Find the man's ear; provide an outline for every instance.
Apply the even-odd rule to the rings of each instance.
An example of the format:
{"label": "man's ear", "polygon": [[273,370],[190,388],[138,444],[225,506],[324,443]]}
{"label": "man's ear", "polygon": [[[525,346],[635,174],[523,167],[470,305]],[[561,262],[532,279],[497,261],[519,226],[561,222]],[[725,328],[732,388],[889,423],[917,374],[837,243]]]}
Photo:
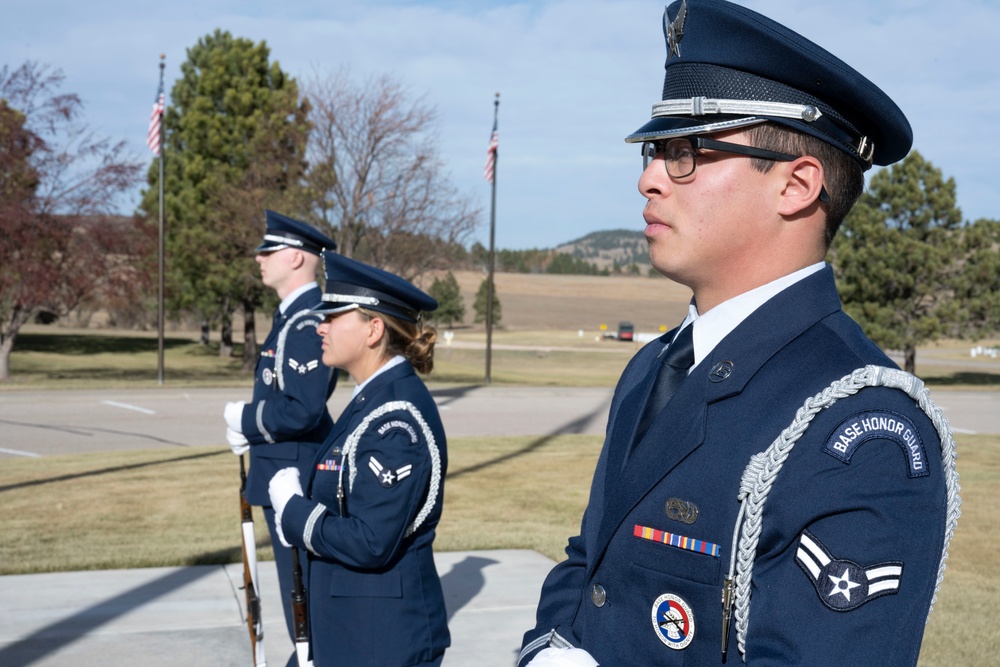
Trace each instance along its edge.
{"label": "man's ear", "polygon": [[291,261],[291,265],[292,269],[297,270],[303,265],[305,261],[305,257],[303,251],[298,250],[294,250],[292,256]]}
{"label": "man's ear", "polygon": [[824,174],[823,167],[819,160],[811,156],[804,156],[790,162],[780,162],[775,165],[786,180],[782,190],[778,213],[787,217],[794,217],[818,202],[824,185]]}

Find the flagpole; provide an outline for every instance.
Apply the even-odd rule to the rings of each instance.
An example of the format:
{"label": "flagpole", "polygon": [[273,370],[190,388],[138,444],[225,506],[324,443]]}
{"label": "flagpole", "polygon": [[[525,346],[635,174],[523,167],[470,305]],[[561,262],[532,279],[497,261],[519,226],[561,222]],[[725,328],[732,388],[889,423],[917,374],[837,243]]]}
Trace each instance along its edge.
{"label": "flagpole", "polygon": [[[493,147],[493,163],[491,207],[489,252],[488,259],[486,328],[485,384],[491,384],[491,373],[492,339],[494,311],[494,280],[495,258],[495,228],[496,204],[498,147]],[[499,100],[500,94],[498,91],[495,95],[494,126],[495,133],[497,127]]]}
{"label": "flagpole", "polygon": [[[164,250],[164,175],[165,147],[163,139],[164,135],[164,125],[163,118],[165,107],[161,107],[161,115],[159,127],[159,194],[158,249],[158,385],[164,385],[164,275],[165,271]],[[160,67],[160,82],[159,89],[163,91],[163,83],[165,63],[165,54],[161,54]]]}

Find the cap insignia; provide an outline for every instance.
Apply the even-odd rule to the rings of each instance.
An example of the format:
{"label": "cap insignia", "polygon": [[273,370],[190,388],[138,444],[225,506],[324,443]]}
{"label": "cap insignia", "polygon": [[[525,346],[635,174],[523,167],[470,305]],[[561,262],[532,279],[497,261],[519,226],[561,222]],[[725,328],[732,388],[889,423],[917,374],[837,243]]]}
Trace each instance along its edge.
{"label": "cap insignia", "polygon": [[667,34],[668,52],[668,57],[675,54],[678,58],[681,56],[680,43],[683,36],[683,31],[687,13],[686,0],[683,0],[676,16],[672,22],[667,23],[667,15],[665,11],[664,16],[664,27]]}

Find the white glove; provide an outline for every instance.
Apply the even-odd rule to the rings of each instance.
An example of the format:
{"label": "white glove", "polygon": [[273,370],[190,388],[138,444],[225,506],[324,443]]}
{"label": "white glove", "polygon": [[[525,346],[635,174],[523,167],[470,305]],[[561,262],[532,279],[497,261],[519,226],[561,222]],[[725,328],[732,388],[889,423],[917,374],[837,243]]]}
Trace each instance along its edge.
{"label": "white glove", "polygon": [[551,647],[541,650],[525,667],[598,667],[598,662],[586,651],[579,648],[560,648]]}
{"label": "white glove", "polygon": [[268,488],[271,504],[276,514],[276,523],[280,523],[279,519],[287,502],[295,495],[302,496],[303,492],[301,486],[298,469],[294,467],[287,467],[280,470],[271,478]]}
{"label": "white glove", "polygon": [[245,405],[244,401],[228,402],[225,407],[224,412],[224,418],[229,428],[238,433],[242,433],[242,418]]}
{"label": "white glove", "polygon": [[226,437],[231,449],[235,455],[240,456],[246,453],[250,447],[248,440],[244,435],[227,427],[226,432]]}
{"label": "white glove", "polygon": [[287,542],[283,534],[281,523],[281,515],[278,513],[276,513],[275,518],[275,526],[277,535],[281,544],[289,548],[293,546]]}

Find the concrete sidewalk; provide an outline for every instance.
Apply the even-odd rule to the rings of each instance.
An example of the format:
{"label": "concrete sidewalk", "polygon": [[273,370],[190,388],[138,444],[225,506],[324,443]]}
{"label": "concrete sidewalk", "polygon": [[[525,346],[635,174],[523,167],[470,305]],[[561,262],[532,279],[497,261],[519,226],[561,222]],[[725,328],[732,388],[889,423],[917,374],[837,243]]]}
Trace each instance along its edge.
{"label": "concrete sidewalk", "polygon": [[[223,566],[202,566],[0,576],[0,665],[50,667],[178,667],[248,667],[252,665],[242,589],[242,563]],[[453,644],[444,658],[444,666],[510,667],[519,649],[522,633],[534,625],[534,612],[543,579],[554,564],[550,559],[528,549],[437,553],[435,558],[444,589]],[[273,562],[260,563],[266,658],[270,667],[283,667],[292,649],[276,598],[278,587]]]}

